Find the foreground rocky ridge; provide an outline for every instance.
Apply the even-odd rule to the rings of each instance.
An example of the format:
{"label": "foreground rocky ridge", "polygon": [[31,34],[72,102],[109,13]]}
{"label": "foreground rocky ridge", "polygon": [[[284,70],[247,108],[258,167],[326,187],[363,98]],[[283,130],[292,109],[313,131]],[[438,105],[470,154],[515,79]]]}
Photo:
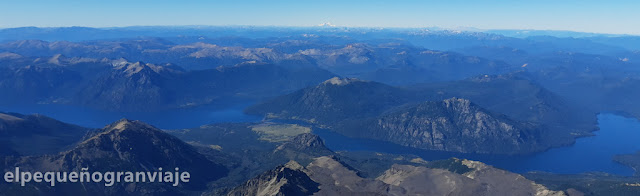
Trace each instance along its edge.
{"label": "foreground rocky ridge", "polygon": [[519,175],[494,168],[479,162],[464,160],[451,160],[472,169],[471,171],[461,174],[457,174],[447,170],[405,165],[394,165],[382,175],[374,179],[363,178],[350,168],[334,158],[330,157],[319,157],[305,167],[293,161],[262,174],[233,189],[228,195],[515,195],[561,196],[566,194],[561,191],[552,191]]}

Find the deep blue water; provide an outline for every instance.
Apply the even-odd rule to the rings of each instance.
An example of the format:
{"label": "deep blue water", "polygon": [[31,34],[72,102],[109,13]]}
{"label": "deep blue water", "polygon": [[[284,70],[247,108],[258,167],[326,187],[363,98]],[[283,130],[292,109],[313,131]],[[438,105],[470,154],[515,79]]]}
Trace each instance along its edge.
{"label": "deep blue water", "polygon": [[42,114],[55,119],[65,122],[91,128],[101,128],[120,119],[125,118],[132,120],[139,120],[162,129],[177,129],[198,127],[202,125],[224,122],[253,122],[262,120],[263,117],[247,115],[243,113],[244,108],[254,103],[238,103],[240,104],[222,105],[211,105],[194,108],[169,110],[160,112],[109,112],[76,106],[51,104],[20,106],[0,106],[0,111],[5,112],[14,112],[24,114]]}
{"label": "deep blue water", "polygon": [[392,143],[363,139],[348,138],[339,134],[327,130],[317,129],[313,131],[325,140],[325,144],[334,151],[372,151],[396,154],[415,154],[426,160],[446,159],[452,157],[463,158],[481,161],[499,168],[521,173],[531,171],[542,171],[565,174],[571,174],[589,172],[604,172],[627,176],[632,175],[634,171],[630,168],[617,163],[612,160],[613,155],[633,153],[640,150],[640,123],[637,119],[606,113],[598,115],[599,129],[593,137],[578,138],[575,145],[551,149],[547,151],[531,155],[514,156],[496,155],[469,154],[428,151],[400,146]]}

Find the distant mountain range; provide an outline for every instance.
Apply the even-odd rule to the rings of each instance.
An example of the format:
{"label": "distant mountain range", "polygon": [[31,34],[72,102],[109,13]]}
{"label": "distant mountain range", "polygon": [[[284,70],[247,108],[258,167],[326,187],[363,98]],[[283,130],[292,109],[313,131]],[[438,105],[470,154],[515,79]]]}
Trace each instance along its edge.
{"label": "distant mountain range", "polygon": [[[41,28],[3,29],[4,32],[19,31],[35,32],[34,39],[40,34],[55,37],[58,30],[62,34],[87,31],[119,33],[126,32],[137,33],[155,31],[168,36],[138,37],[122,34],[123,38],[103,39],[55,39],[51,41],[31,40],[17,40],[0,43],[0,73],[4,81],[0,81],[0,88],[8,90],[18,96],[0,98],[31,103],[71,103],[115,110],[147,110],[151,108],[174,108],[206,104],[231,97],[241,97],[256,100],[276,96],[318,83],[333,76],[354,77],[394,85],[412,85],[422,83],[463,80],[470,77],[505,74],[524,71],[527,79],[544,87],[568,101],[597,110],[620,110],[637,115],[639,110],[632,102],[634,95],[621,96],[638,78],[638,49],[628,47],[638,39],[633,37],[591,37],[571,38],[540,36],[523,39],[477,32],[463,32],[414,29],[320,28],[294,28],[281,35],[283,28],[252,27],[234,28],[229,27],[183,28],[153,27],[134,27],[109,29],[75,28]],[[121,57],[131,64],[138,63],[175,69],[172,74],[166,73],[156,76],[155,71],[142,73],[149,82],[144,85],[135,85],[127,79],[118,79],[113,62],[122,62]],[[238,86],[239,80],[224,84],[211,78],[239,78],[239,74],[254,79],[266,77],[275,83],[251,82]],[[188,32],[246,32],[233,37],[194,35]],[[245,70],[256,74],[213,71],[221,66],[230,69]],[[258,67],[230,68],[248,64],[269,65],[274,68],[248,69]],[[206,82],[197,92],[184,87]],[[256,35],[267,32],[275,36],[267,37]],[[152,96],[149,102],[138,102]],[[173,35],[177,32],[183,32],[182,36]],[[86,84],[79,88],[75,83]],[[132,96],[122,96],[125,91]],[[285,86],[278,90],[273,86]],[[104,87],[93,87],[89,83]],[[222,85],[230,89],[219,89]],[[279,81],[276,77],[290,82]]]}
{"label": "distant mountain range", "polygon": [[[437,51],[419,48],[393,40],[388,42],[378,43],[355,43],[335,45],[308,38],[302,38],[298,40],[272,40],[264,44],[244,46],[229,46],[206,43],[201,41],[187,44],[177,44],[161,39],[152,39],[113,41],[83,42],[74,43],[65,41],[49,42],[34,40],[24,40],[0,44],[0,51],[7,51],[0,56],[6,56],[4,60],[14,60],[3,64],[12,64],[20,56],[68,56],[100,59],[105,58],[110,58],[114,59],[123,58],[159,64],[170,63],[180,65],[189,70],[212,69],[221,66],[231,66],[242,63],[251,62],[274,64],[290,68],[301,68],[318,67],[342,76],[357,77],[394,84],[402,84],[431,81],[448,80],[456,80],[480,74],[494,74],[512,71],[518,68],[501,62],[450,52]],[[52,58],[51,62],[59,62]]]}
{"label": "distant mountain range", "polygon": [[334,75],[318,68],[302,68],[290,69],[275,65],[258,63],[247,63],[213,69],[193,71],[186,71],[176,65],[170,64],[158,65],[140,62],[129,62],[123,59],[112,60],[108,59],[69,58],[59,55],[46,59],[30,59],[25,57],[3,61],[8,66],[0,67],[3,76],[0,80],[0,88],[4,93],[0,96],[0,100],[6,103],[19,103],[23,104],[34,103],[80,105],[103,109],[121,111],[146,111],[190,107],[209,104],[234,97],[240,99],[254,100],[277,95],[315,84]]}

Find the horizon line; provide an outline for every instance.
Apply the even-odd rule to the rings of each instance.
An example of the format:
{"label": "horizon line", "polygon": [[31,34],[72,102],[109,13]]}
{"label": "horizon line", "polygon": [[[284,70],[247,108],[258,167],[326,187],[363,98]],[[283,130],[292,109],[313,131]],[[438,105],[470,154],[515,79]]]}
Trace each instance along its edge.
{"label": "horizon line", "polygon": [[[96,27],[98,26],[84,26],[80,25],[64,26],[28,26],[6,27],[0,26],[0,30],[12,29],[29,28],[51,29],[62,28],[86,28],[106,30],[111,29],[116,29],[148,27],[179,27],[186,28],[209,27],[234,27],[238,28],[243,27],[277,28],[341,28],[364,29],[397,29],[416,30],[423,29],[421,30],[445,31],[470,32],[476,32],[485,33],[489,31],[533,31],[566,32],[571,33],[592,34],[598,36],[640,36],[640,34],[616,33],[605,33],[581,31],[557,29],[520,29],[514,28],[512,29],[508,28],[486,29],[471,27],[463,27],[447,28],[435,26],[416,27],[406,26],[408,27],[378,26],[340,26],[334,25],[326,26],[327,22],[319,25],[247,25],[239,24],[217,25],[142,25],[108,26]],[[493,32],[490,34],[499,34],[494,32]]]}

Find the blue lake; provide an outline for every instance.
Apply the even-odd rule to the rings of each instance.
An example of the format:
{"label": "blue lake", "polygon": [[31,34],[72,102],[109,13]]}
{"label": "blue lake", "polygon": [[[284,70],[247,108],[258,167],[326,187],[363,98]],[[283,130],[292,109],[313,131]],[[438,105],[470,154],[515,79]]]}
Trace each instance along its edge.
{"label": "blue lake", "polygon": [[469,154],[429,151],[406,147],[390,143],[364,139],[358,139],[348,138],[328,130],[316,129],[314,132],[324,139],[327,146],[336,151],[371,151],[395,154],[416,154],[426,160],[446,159],[452,157],[462,158],[481,161],[499,168],[521,173],[531,171],[542,171],[555,173],[568,174],[591,172],[604,172],[627,176],[632,175],[634,171],[630,168],[617,163],[612,160],[613,155],[633,153],[640,150],[640,122],[634,118],[630,118],[608,113],[603,113],[598,116],[600,130],[593,133],[597,136],[579,138],[574,145],[570,146],[551,149],[547,151],[531,155],[514,156],[498,155]]}

